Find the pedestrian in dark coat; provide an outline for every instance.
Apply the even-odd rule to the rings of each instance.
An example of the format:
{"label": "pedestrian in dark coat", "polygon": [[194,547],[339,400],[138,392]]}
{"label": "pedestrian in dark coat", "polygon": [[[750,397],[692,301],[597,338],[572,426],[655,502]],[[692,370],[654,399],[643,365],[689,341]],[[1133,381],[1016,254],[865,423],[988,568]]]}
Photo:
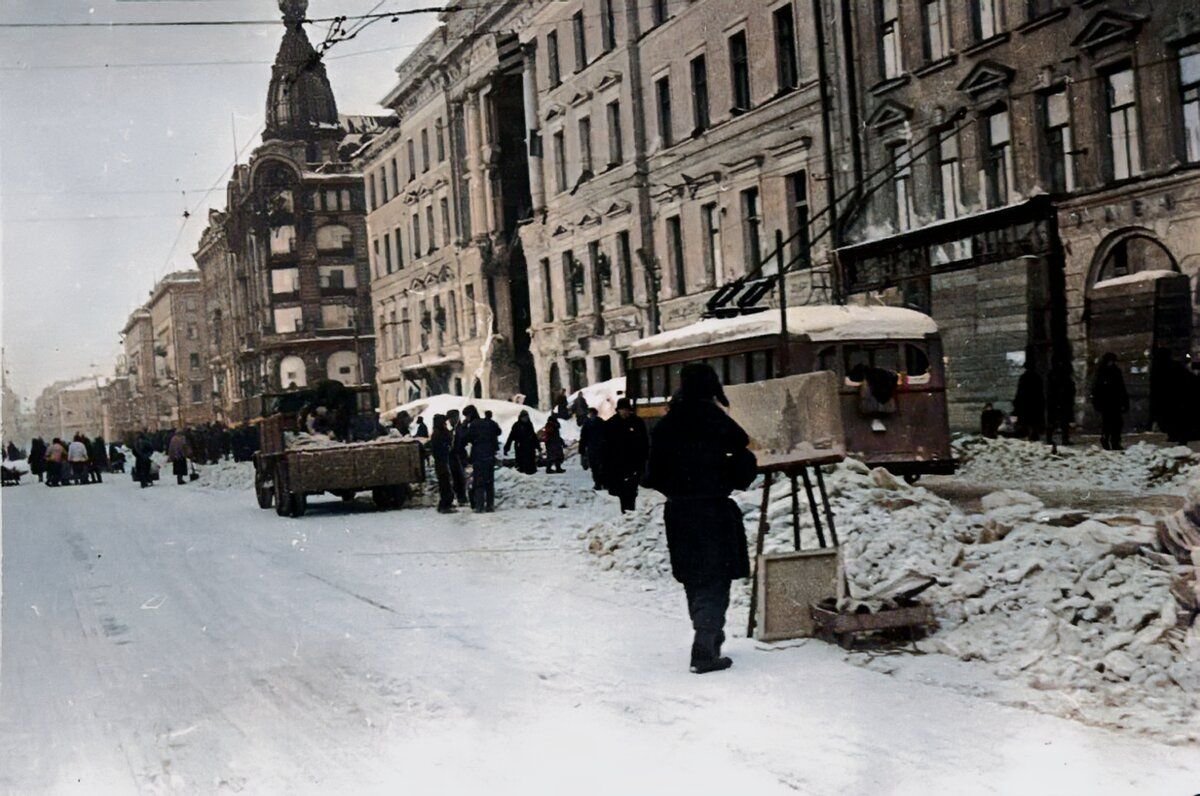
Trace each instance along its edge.
{"label": "pedestrian in dark coat", "polygon": [[47,447],[45,442],[42,438],[38,437],[31,441],[29,460],[30,471],[37,476],[39,482],[43,482],[43,476],[45,472],[45,458]]}
{"label": "pedestrian in dark coat", "polygon": [[1046,403],[1043,383],[1031,359],[1027,359],[1024,371],[1018,381],[1016,394],[1013,400],[1014,413],[1017,419],[1017,436],[1032,441],[1039,441],[1046,422]]}
{"label": "pedestrian in dark coat", "polygon": [[511,448],[515,447],[516,466],[518,471],[525,474],[534,474],[537,470],[537,457],[540,447],[538,436],[527,411],[522,410],[512,428],[505,443],[503,451],[506,456]]}
{"label": "pedestrian in dark coat", "polygon": [[15,461],[21,458],[20,452],[13,442],[10,441],[5,448],[5,457],[10,460]]}
{"label": "pedestrian in dark coat", "polygon": [[1129,399],[1122,373],[1115,354],[1109,351],[1102,356],[1092,387],[1091,396],[1093,407],[1101,415],[1101,444],[1105,450],[1123,450],[1121,439],[1123,428],[1123,416],[1129,409]]}
{"label": "pedestrian in dark coat", "polygon": [[551,414],[540,433],[540,438],[546,452],[546,474],[565,472],[562,466],[565,460],[565,445],[561,435],[560,428],[557,418]]}
{"label": "pedestrian in dark coat", "polygon": [[452,486],[459,506],[467,505],[465,436],[467,431],[467,423],[460,421],[459,411],[452,409],[447,412],[447,419],[452,435],[452,443],[450,463]]}
{"label": "pedestrian in dark coat", "polygon": [[729,405],[714,369],[700,362],[684,366],[680,376],[681,387],[652,433],[646,485],[667,496],[664,519],[673,575],[684,587],[695,634],[691,652],[691,672],[702,673],[728,668],[733,662],[720,654],[731,580],[750,575],[746,538],[740,510],[729,496],[733,490],[747,487],[754,477],[754,457],[748,450],[749,436],[717,404]]}
{"label": "pedestrian in dark coat", "polygon": [[168,445],[167,455],[173,466],[173,473],[177,479],[177,484],[181,485],[185,484],[185,477],[188,473],[188,462],[192,454],[192,449],[186,436],[181,430],[176,430],[172,436]]}
{"label": "pedestrian in dark coat", "polygon": [[98,483],[102,483],[102,474],[104,470],[108,468],[109,463],[108,450],[103,436],[99,436],[91,442],[90,456],[91,474],[94,481]]}
{"label": "pedestrian in dark coat", "polygon": [[138,436],[133,445],[132,451],[135,458],[135,462],[133,474],[143,489],[150,486],[152,482],[151,471],[153,444],[149,436],[144,432]]}
{"label": "pedestrian in dark coat", "polygon": [[[426,439],[430,437],[430,433],[423,417],[418,417],[415,428],[414,435],[415,438],[419,438]],[[443,423],[444,421],[444,415],[443,417]]]}
{"label": "pedestrian in dark coat", "polygon": [[1062,358],[1056,357],[1052,363],[1047,380],[1047,396],[1048,402],[1046,436],[1046,441],[1055,447],[1055,431],[1060,434],[1063,446],[1070,444],[1070,426],[1074,422],[1076,391],[1075,381],[1069,362]]}
{"label": "pedestrian in dark coat", "polygon": [[478,512],[494,512],[494,479],[497,455],[500,449],[500,439],[502,431],[497,423],[493,420],[491,411],[486,411],[484,417],[480,418],[476,415],[469,424],[465,440],[469,446],[469,460],[472,467],[472,508]]}
{"label": "pedestrian in dark coat", "polygon": [[447,427],[445,415],[438,414],[433,417],[433,431],[429,444],[439,491],[439,501],[437,509],[439,513],[452,513],[456,511],[454,507],[454,494],[451,481],[451,466],[450,462],[453,444],[453,436]]}
{"label": "pedestrian in dark coat", "polygon": [[594,490],[600,490],[604,488],[603,472],[604,466],[603,452],[605,437],[604,430],[605,422],[600,419],[597,409],[591,407],[588,411],[588,416],[581,428],[579,446],[581,465],[585,470],[590,469],[592,474]]}
{"label": "pedestrian in dark coat", "polygon": [[645,422],[635,414],[629,398],[622,398],[618,401],[616,414],[603,423],[603,471],[605,484],[610,494],[619,498],[622,513],[634,510],[639,485],[644,476],[649,450],[649,442]]}

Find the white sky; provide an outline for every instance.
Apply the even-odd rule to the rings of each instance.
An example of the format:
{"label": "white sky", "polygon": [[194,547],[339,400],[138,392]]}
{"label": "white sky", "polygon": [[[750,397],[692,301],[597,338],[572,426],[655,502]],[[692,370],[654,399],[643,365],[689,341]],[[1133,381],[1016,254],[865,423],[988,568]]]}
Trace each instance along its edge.
{"label": "white sky", "polygon": [[[109,373],[120,350],[119,333],[130,311],[145,301],[156,279],[170,271],[196,267],[191,257],[210,208],[223,206],[225,178],[205,200],[204,194],[233,162],[235,125],[243,163],[259,136],[270,70],[283,30],[280,26],[65,29],[0,29],[0,281],[4,362],[10,386],[30,400],[49,382],[96,372]],[[394,68],[437,22],[433,14],[380,22],[329,51],[328,70],[341,113],[371,113],[393,85]],[[0,22],[99,22],[133,20],[279,19],[276,0],[0,0]],[[379,0],[310,0],[309,18],[362,14],[377,6]],[[411,0],[385,0],[379,11],[436,4]],[[324,26],[307,28],[314,45],[324,37]],[[184,222],[184,208],[196,211]]]}

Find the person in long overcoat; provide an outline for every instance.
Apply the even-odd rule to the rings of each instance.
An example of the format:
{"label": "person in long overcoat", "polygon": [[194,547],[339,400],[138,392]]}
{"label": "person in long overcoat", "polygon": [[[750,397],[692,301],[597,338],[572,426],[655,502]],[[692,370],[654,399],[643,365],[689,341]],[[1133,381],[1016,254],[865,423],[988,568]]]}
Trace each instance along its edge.
{"label": "person in long overcoat", "polygon": [[439,502],[437,507],[438,513],[452,513],[456,511],[454,504],[454,494],[451,482],[450,467],[450,460],[453,443],[453,439],[451,433],[447,427],[445,415],[436,413],[433,418],[433,431],[429,443],[430,453],[433,459],[435,475],[437,480],[439,493]]}
{"label": "person in long overcoat", "polygon": [[551,414],[540,433],[540,439],[545,449],[546,459],[546,474],[566,472],[562,466],[565,460],[565,445],[561,435],[559,423],[556,417]]}
{"label": "person in long overcoat", "polygon": [[108,467],[109,461],[107,446],[102,436],[97,436],[91,443],[90,457],[91,475],[95,482],[102,483],[102,473]]}
{"label": "person in long overcoat", "polygon": [[1107,352],[1102,357],[1092,386],[1091,397],[1093,407],[1101,415],[1101,444],[1105,450],[1123,450],[1121,438],[1123,427],[1123,415],[1128,412],[1130,403],[1122,372],[1115,353]]}
{"label": "person in long overcoat", "polygon": [[1027,359],[1024,370],[1018,381],[1016,394],[1013,400],[1013,406],[1017,421],[1019,437],[1033,441],[1039,440],[1046,423],[1046,403],[1043,382],[1031,359]]}
{"label": "person in long overcoat", "polygon": [[447,422],[449,426],[452,439],[452,443],[450,455],[450,473],[452,486],[459,506],[467,505],[465,445],[466,424],[460,421],[460,412],[456,409],[451,409],[446,414]]}
{"label": "person in long overcoat", "polygon": [[534,474],[537,470],[537,457],[540,447],[538,436],[527,411],[522,410],[510,431],[503,449],[504,454],[508,455],[510,448],[515,447],[516,468],[520,472],[526,474]]}
{"label": "person in long overcoat", "polygon": [[634,510],[639,484],[644,476],[649,452],[649,442],[645,422],[635,414],[631,401],[627,398],[622,398],[618,401],[616,414],[603,423],[603,445],[602,449],[604,482],[610,494],[619,498],[622,513]]}
{"label": "person in long overcoat", "polygon": [[1055,357],[1047,377],[1047,416],[1046,439],[1048,443],[1055,445],[1054,435],[1056,431],[1060,434],[1063,446],[1070,444],[1070,426],[1074,421],[1076,393],[1075,381],[1069,362],[1060,357]]}
{"label": "person in long overcoat", "polygon": [[151,439],[144,430],[133,443],[132,450],[135,461],[133,475],[143,488],[149,487],[152,483],[151,465],[154,447]]}
{"label": "person in long overcoat", "polygon": [[31,441],[29,459],[30,472],[37,476],[39,482],[43,482],[43,476],[45,472],[45,458],[47,446],[45,442],[42,438],[38,437]]}
{"label": "person in long overcoat", "polygon": [[733,662],[720,654],[731,580],[750,576],[749,559],[741,512],[729,496],[736,489],[747,488],[755,476],[755,463],[746,432],[717,405],[729,406],[716,372],[705,363],[693,363],[682,368],[679,392],[673,397],[667,413],[653,429],[645,485],[667,496],[664,519],[673,577],[683,585],[694,630],[690,670],[698,674],[728,668]]}
{"label": "person in long overcoat", "polygon": [[589,408],[587,418],[582,424],[580,433],[579,448],[581,463],[584,469],[591,469],[594,490],[600,490],[604,488],[603,472],[604,468],[604,456],[603,452],[605,440],[605,421],[601,420],[597,408]]}
{"label": "person in long overcoat", "polygon": [[497,455],[500,450],[501,427],[493,420],[492,411],[485,411],[484,417],[472,419],[467,432],[467,443],[470,449],[469,458],[472,468],[472,508],[478,512],[494,512],[495,487],[494,483]]}
{"label": "person in long overcoat", "polygon": [[191,446],[185,434],[180,430],[176,430],[172,436],[168,445],[167,456],[172,463],[173,473],[177,479],[177,484],[181,485],[185,484],[185,477],[188,473],[188,461],[192,454]]}

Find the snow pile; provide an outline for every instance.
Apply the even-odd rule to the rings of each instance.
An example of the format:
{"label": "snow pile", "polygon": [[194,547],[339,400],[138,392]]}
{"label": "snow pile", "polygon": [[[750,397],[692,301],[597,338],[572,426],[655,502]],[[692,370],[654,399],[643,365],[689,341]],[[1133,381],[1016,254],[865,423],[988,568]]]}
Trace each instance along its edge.
{"label": "snow pile", "polygon": [[[424,418],[428,427],[432,430],[432,422],[434,414],[444,414],[453,409],[461,411],[466,405],[474,405],[482,417],[487,410],[493,412],[493,420],[500,425],[503,435],[502,439],[506,438],[521,411],[528,412],[532,423],[539,431],[545,424],[550,415],[532,407],[501,400],[489,399],[476,399],[460,396],[442,394],[421,399],[400,406],[381,414],[382,419],[391,421],[402,411],[407,412],[412,419],[414,426],[418,417]],[[560,430],[564,441],[570,443],[578,440],[580,430],[573,421],[560,421]]]}
{"label": "snow pile", "polygon": [[568,406],[572,405],[578,396],[582,395],[589,408],[596,408],[601,419],[607,419],[615,414],[617,401],[626,396],[627,377],[619,377],[606,381],[597,383],[584,388],[567,396]]}
{"label": "snow pile", "polygon": [[196,469],[200,477],[195,483],[199,486],[210,489],[224,491],[248,490],[254,488],[254,463],[249,461],[241,462],[235,462],[231,460],[222,460],[216,464],[206,465],[197,465]]}
{"label": "snow pile", "polygon": [[1091,489],[1181,491],[1190,477],[1199,472],[1200,456],[1185,446],[1165,448],[1142,442],[1129,446],[1125,451],[1108,451],[1092,446],[1059,446],[1057,454],[1052,454],[1050,446],[1037,442],[1007,438],[989,439],[971,434],[953,440],[954,455],[960,461],[957,478],[977,483],[1045,484],[1064,489],[1076,488]]}
{"label": "snow pile", "polygon": [[31,472],[27,459],[9,459],[5,458],[3,461],[3,467],[8,470],[23,475]]}
{"label": "snow pile", "polygon": [[285,447],[290,450],[305,450],[335,448],[342,448],[348,445],[368,445],[389,443],[398,440],[416,440],[412,437],[405,437],[392,427],[387,434],[374,439],[349,443],[343,442],[321,433],[298,432],[284,432]]}
{"label": "snow pile", "polygon": [[612,501],[607,494],[583,488],[563,474],[546,474],[540,471],[530,476],[511,468],[498,468],[495,477],[496,507],[500,508],[553,509],[571,509],[573,514],[580,511],[581,518],[599,496]]}

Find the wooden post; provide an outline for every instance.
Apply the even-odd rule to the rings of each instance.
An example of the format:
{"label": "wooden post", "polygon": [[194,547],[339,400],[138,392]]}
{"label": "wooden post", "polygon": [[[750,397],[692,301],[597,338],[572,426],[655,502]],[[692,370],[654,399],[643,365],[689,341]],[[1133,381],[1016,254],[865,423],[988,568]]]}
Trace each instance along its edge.
{"label": "wooden post", "polygon": [[798,492],[799,488],[796,476],[794,472],[790,473],[791,497],[792,519],[792,525],[794,540],[794,549],[798,552],[801,548],[801,540],[799,522],[799,497]]}
{"label": "wooden post", "polygon": [[814,495],[812,484],[806,466],[801,466],[801,472],[819,544],[822,549],[827,547]]}
{"label": "wooden post", "polygon": [[774,477],[773,473],[767,472],[764,477],[763,493],[760,510],[760,517],[756,541],[756,550],[751,575],[752,579],[748,621],[747,626],[747,638],[753,638],[756,622],[756,615],[758,595],[758,584],[757,575],[760,561],[763,551],[766,532],[769,528],[768,513],[770,488]]}

